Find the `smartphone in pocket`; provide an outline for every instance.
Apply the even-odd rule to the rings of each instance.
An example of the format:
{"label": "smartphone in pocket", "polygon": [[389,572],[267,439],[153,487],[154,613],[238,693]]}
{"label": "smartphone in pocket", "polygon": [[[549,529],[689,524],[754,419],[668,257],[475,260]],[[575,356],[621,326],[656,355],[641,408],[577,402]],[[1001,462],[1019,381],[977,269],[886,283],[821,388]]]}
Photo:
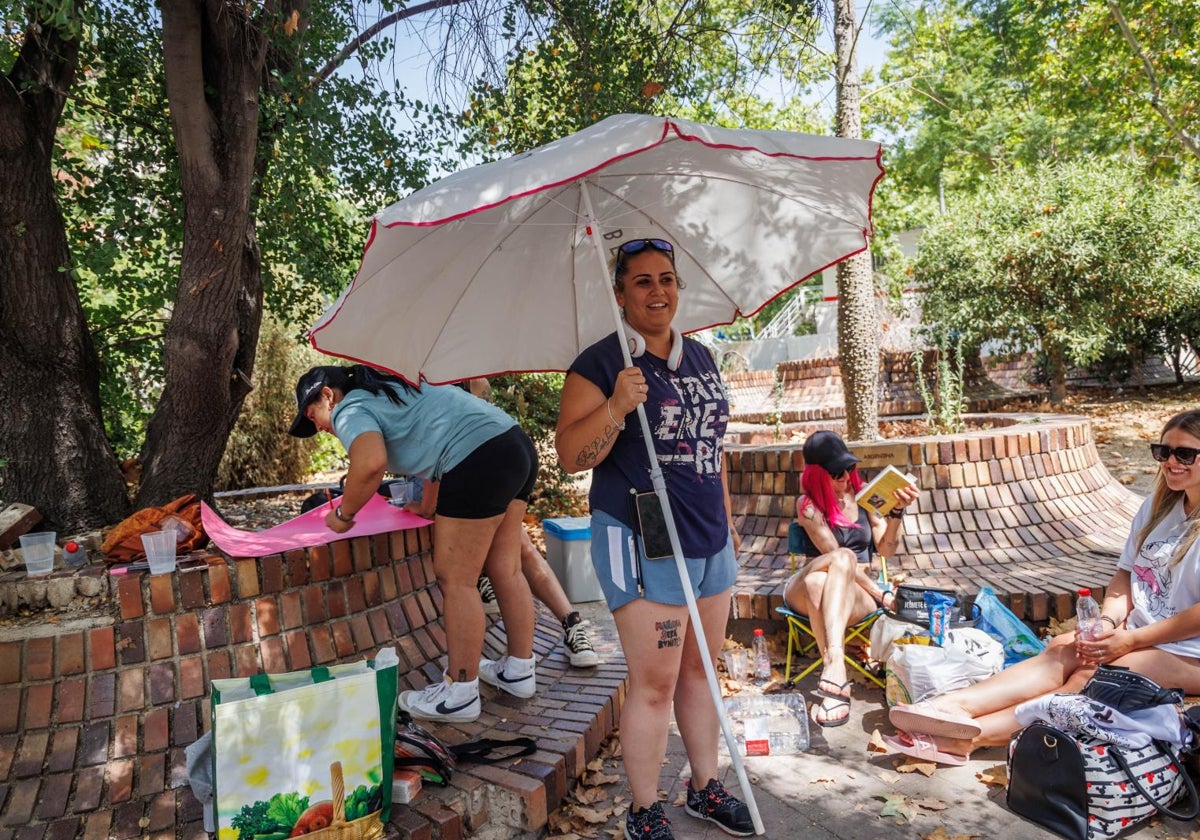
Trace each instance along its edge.
{"label": "smartphone in pocket", "polygon": [[660,500],[654,491],[635,493],[635,504],[640,533],[643,541],[647,559],[651,560],[669,558],[674,556],[663,508]]}

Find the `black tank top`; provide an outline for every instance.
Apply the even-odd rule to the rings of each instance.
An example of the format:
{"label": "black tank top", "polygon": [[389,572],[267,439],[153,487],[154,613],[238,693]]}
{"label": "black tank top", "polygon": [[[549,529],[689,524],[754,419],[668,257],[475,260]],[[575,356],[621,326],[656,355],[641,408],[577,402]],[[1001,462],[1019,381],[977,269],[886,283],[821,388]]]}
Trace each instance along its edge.
{"label": "black tank top", "polygon": [[[861,507],[857,507],[858,513],[857,527],[840,526],[831,528],[832,533],[839,547],[846,547],[855,553],[859,563],[869,563],[872,547],[872,533],[867,511]],[[811,558],[820,556],[820,552],[808,540],[808,549],[807,556]]]}

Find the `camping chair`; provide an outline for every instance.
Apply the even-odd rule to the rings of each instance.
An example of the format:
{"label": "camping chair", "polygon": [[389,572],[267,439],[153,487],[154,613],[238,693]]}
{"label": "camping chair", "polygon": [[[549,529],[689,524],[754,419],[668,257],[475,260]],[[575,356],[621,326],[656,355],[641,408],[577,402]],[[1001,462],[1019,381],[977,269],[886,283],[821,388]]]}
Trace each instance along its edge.
{"label": "camping chair", "polygon": [[[785,674],[785,685],[789,688],[823,665],[824,659],[817,649],[817,641],[808,617],[794,611],[785,605],[776,608],[776,612],[786,619],[788,626],[788,647]],[[873,624],[885,611],[880,608],[847,627],[843,639],[843,657],[847,665],[865,676],[881,688],[885,687],[885,681],[848,653],[851,643],[869,644],[869,633]],[[807,555],[808,537],[798,522],[794,520],[789,524],[788,535],[789,554],[793,572],[797,556]],[[792,673],[794,655],[806,656],[817,650],[814,662],[793,678]],[[887,583],[885,564],[883,570],[883,583]]]}

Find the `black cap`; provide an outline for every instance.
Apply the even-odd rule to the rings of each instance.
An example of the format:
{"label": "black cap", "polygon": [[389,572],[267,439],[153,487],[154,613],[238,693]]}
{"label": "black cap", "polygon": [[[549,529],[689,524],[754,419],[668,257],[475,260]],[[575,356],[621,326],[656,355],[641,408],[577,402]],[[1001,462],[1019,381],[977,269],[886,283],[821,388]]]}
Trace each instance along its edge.
{"label": "black cap", "polygon": [[822,467],[832,476],[839,476],[856,465],[860,459],[853,455],[839,435],[829,430],[820,430],[809,436],[803,445],[803,457],[806,464],[814,464]]}
{"label": "black cap", "polygon": [[305,416],[305,410],[315,400],[327,383],[328,367],[314,367],[300,377],[297,383],[295,393],[297,408],[297,415],[290,428],[289,434],[299,438],[306,438],[314,436],[318,431],[314,423]]}

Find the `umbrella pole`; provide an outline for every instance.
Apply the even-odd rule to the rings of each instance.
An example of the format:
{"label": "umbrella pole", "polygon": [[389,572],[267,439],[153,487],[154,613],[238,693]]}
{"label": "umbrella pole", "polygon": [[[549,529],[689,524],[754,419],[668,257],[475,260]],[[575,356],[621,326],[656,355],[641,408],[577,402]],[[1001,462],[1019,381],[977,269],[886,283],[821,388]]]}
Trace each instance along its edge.
{"label": "umbrella pole", "polygon": [[[681,581],[692,626],[699,650],[707,652],[708,647],[688,571],[686,567],[661,468],[658,462],[644,404],[638,404],[637,412],[649,459],[652,486],[661,503],[678,573]],[[765,830],[724,706],[712,658],[703,654],[701,658],[713,702],[734,769],[757,835],[765,834]],[[599,228],[595,220],[586,179],[581,186],[587,222],[587,229],[601,268],[601,277],[606,277],[609,269]],[[624,325],[614,295],[609,294],[608,299],[618,335],[624,336]],[[620,343],[625,367],[633,366],[627,340]]]}

